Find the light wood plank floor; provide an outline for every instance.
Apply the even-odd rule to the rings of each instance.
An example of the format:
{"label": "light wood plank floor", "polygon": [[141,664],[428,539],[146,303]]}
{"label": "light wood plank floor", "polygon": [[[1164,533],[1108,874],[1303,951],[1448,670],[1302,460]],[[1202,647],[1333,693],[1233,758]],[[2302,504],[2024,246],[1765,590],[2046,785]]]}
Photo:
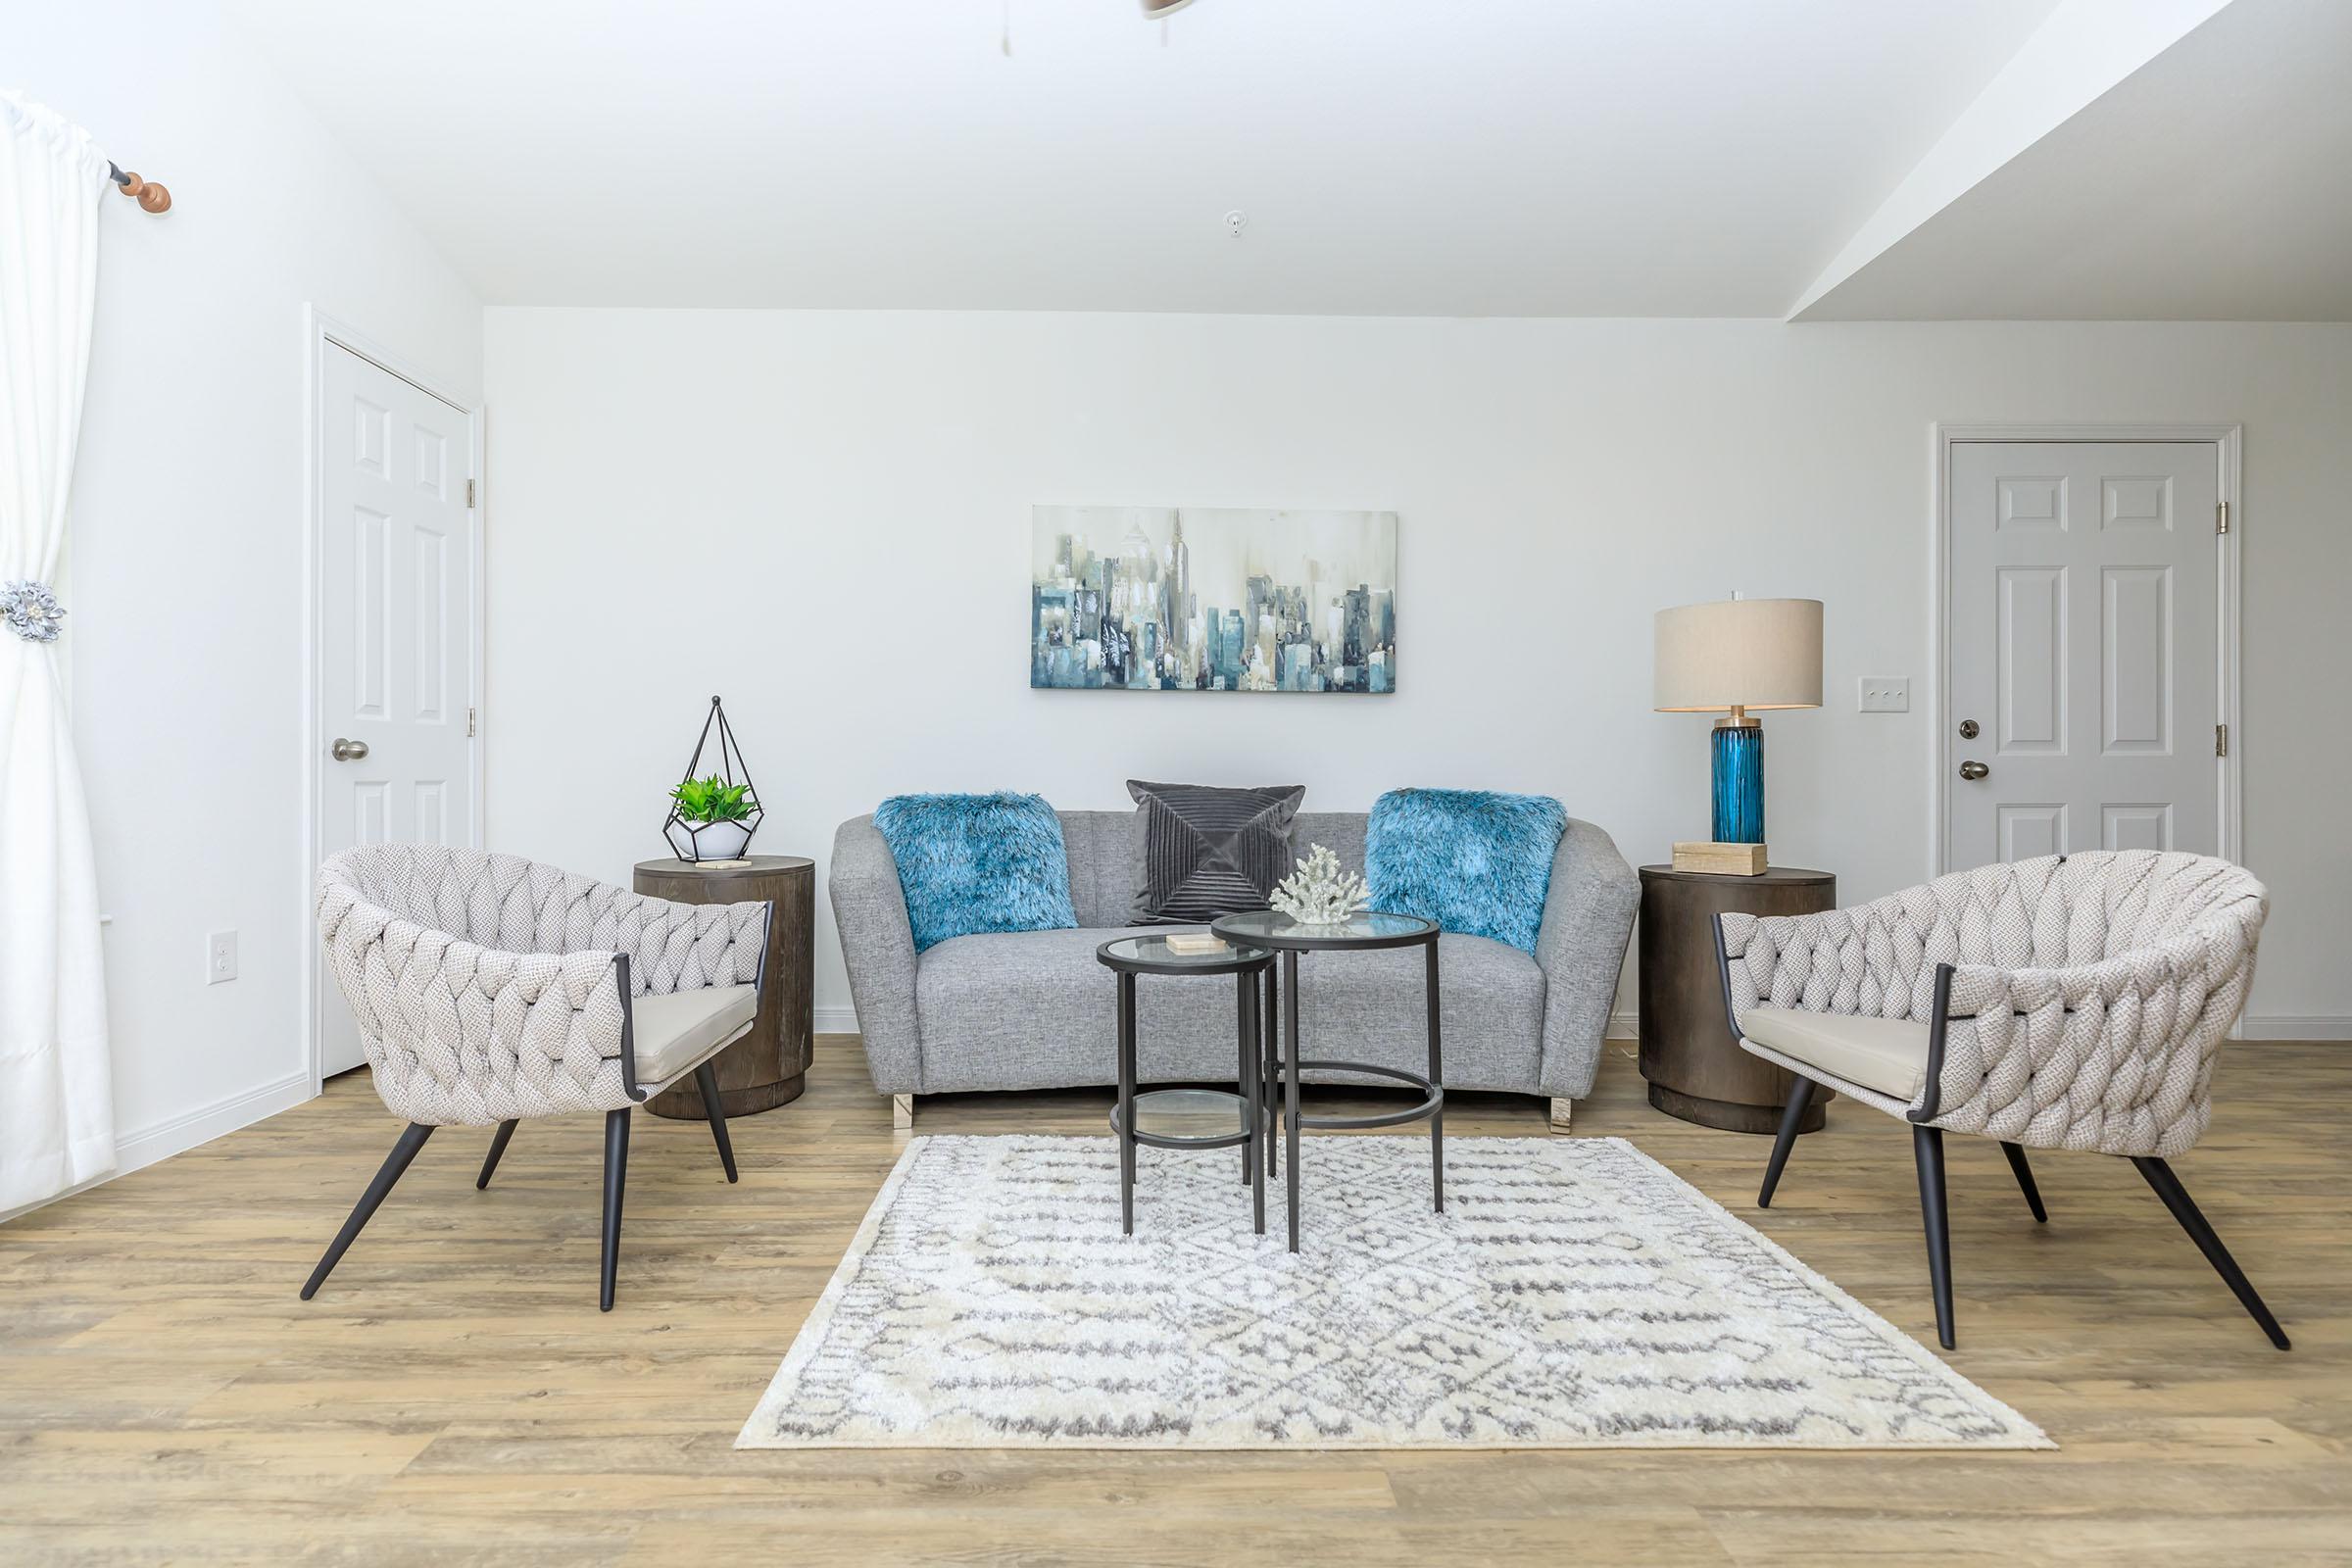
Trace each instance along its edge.
{"label": "light wood plank floor", "polygon": [[[744,1181],[725,1186],[703,1125],[638,1118],[617,1311],[596,1312],[598,1117],[523,1126],[488,1193],[472,1190],[487,1131],[443,1130],[314,1303],[295,1291],[397,1132],[360,1076],[270,1121],[0,1227],[0,1561],[672,1563],[1856,1563],[1928,1555],[1939,1561],[2352,1563],[2352,1046],[2243,1044],[2225,1058],[2214,1133],[2178,1168],[2295,1338],[2291,1354],[2274,1351],[2127,1163],[2080,1155],[2039,1160],[2051,1224],[2033,1225],[1993,1144],[1950,1140],[1961,1370],[2046,1427],[2062,1451],[1975,1455],[1735,1452],[1330,1453],[733,1452],[735,1435],[903,1145],[850,1037],[828,1037],[803,1102],[734,1125]],[[1751,1207],[1765,1141],[1690,1128],[1648,1110],[1626,1048],[1613,1046],[1594,1099],[1578,1107],[1577,1133],[1626,1135],[1914,1335],[1934,1334],[1907,1134],[1884,1115],[1845,1104],[1798,1148],[1775,1210]],[[922,1101],[917,1131],[1101,1130],[1105,1092]],[[1448,1110],[1449,1135],[1544,1135],[1537,1101],[1469,1096]]]}

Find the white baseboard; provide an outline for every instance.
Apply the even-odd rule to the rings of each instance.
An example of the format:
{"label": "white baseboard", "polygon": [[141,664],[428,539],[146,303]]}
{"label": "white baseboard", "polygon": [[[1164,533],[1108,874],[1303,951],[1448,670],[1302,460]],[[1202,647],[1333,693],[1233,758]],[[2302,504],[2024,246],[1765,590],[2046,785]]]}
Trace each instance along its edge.
{"label": "white baseboard", "polygon": [[846,1004],[813,1006],[812,1031],[817,1034],[854,1034],[859,1032],[854,1007]]}
{"label": "white baseboard", "polygon": [[1605,1038],[1614,1041],[1635,1041],[1639,1039],[1638,1013],[1631,1011],[1611,1012],[1606,1029]]}
{"label": "white baseboard", "polygon": [[314,1099],[318,1089],[307,1067],[284,1078],[126,1135],[117,1137],[118,1176],[139,1169]]}
{"label": "white baseboard", "polygon": [[2247,1040],[2264,1041],[2352,1041],[2352,1016],[2245,1015],[2240,1020],[2240,1037]]}
{"label": "white baseboard", "polygon": [[0,1223],[95,1188],[307,1102],[318,1093],[317,1084],[306,1068],[285,1078],[117,1138],[117,1163],[115,1169],[37,1202],[0,1214]]}

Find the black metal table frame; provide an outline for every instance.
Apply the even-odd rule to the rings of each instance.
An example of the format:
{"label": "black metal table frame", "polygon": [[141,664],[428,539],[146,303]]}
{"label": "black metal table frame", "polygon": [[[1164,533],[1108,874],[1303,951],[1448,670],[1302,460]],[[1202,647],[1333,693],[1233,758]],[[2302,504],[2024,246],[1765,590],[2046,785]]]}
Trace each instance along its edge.
{"label": "black metal table frame", "polygon": [[[1268,1113],[1259,1081],[1260,1034],[1256,974],[1271,975],[1275,956],[1253,944],[1239,944],[1250,956],[1212,962],[1187,961],[1157,962],[1112,954],[1111,949],[1136,938],[1132,934],[1103,943],[1098,949],[1098,960],[1117,973],[1117,1097],[1110,1122],[1119,1139],[1122,1234],[1132,1236],[1137,1146],[1142,1145],[1176,1150],[1243,1148],[1243,1183],[1250,1188],[1254,1230],[1261,1236],[1265,1231],[1264,1183],[1259,1174],[1258,1148],[1266,1133]],[[1144,973],[1195,978],[1230,974],[1236,978],[1239,1073],[1235,1098],[1246,1126],[1240,1133],[1211,1136],[1174,1136],[1139,1132],[1133,1126],[1138,1074],[1136,1011],[1137,977]]]}
{"label": "black metal table frame", "polygon": [[[1289,1251],[1299,1251],[1300,1188],[1299,1138],[1301,1128],[1369,1129],[1427,1119],[1430,1123],[1434,1212],[1444,1213],[1443,1081],[1438,925],[1425,921],[1426,930],[1386,937],[1320,937],[1226,930],[1227,920],[1218,920],[1210,930],[1230,942],[1274,950],[1280,958],[1279,975],[1270,961],[1266,970],[1269,1025],[1279,1017],[1281,1044],[1277,1054],[1274,1028],[1265,1030],[1266,1058],[1259,1080],[1268,1099],[1268,1114],[1278,1117],[1285,1129]],[[1300,953],[1395,949],[1421,945],[1427,953],[1424,983],[1429,1072],[1426,1076],[1380,1064],[1323,1059],[1300,1059],[1298,1036],[1298,960]],[[1366,1116],[1304,1116],[1299,1109],[1299,1074],[1305,1070],[1357,1073],[1392,1079],[1423,1092],[1425,1100],[1405,1109]],[[1276,1144],[1267,1139],[1267,1172],[1272,1175]],[[1272,1100],[1277,1082],[1283,1101],[1278,1108]]]}

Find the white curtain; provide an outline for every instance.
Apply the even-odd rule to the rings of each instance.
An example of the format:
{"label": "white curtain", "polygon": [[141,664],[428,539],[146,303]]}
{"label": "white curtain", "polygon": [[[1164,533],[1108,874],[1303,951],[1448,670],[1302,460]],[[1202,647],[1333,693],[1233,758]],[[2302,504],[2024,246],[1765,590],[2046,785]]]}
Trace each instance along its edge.
{"label": "white curtain", "polygon": [[[43,617],[0,617],[0,1214],[111,1171],[116,1160],[95,870],[89,821],[63,693],[57,644],[37,638]],[[63,544],[95,306],[99,205],[107,184],[107,162],[79,129],[16,94],[0,92],[0,597],[15,585],[54,585]]]}

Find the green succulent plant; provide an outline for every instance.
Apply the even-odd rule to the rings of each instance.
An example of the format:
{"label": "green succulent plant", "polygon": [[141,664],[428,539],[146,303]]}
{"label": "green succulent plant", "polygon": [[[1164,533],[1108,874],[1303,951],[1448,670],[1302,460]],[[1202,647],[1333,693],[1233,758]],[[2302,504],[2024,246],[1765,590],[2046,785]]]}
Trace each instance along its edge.
{"label": "green succulent plant", "polygon": [[689,822],[710,823],[743,821],[759,807],[747,784],[732,784],[717,773],[702,778],[684,780],[669,793],[680,818]]}

